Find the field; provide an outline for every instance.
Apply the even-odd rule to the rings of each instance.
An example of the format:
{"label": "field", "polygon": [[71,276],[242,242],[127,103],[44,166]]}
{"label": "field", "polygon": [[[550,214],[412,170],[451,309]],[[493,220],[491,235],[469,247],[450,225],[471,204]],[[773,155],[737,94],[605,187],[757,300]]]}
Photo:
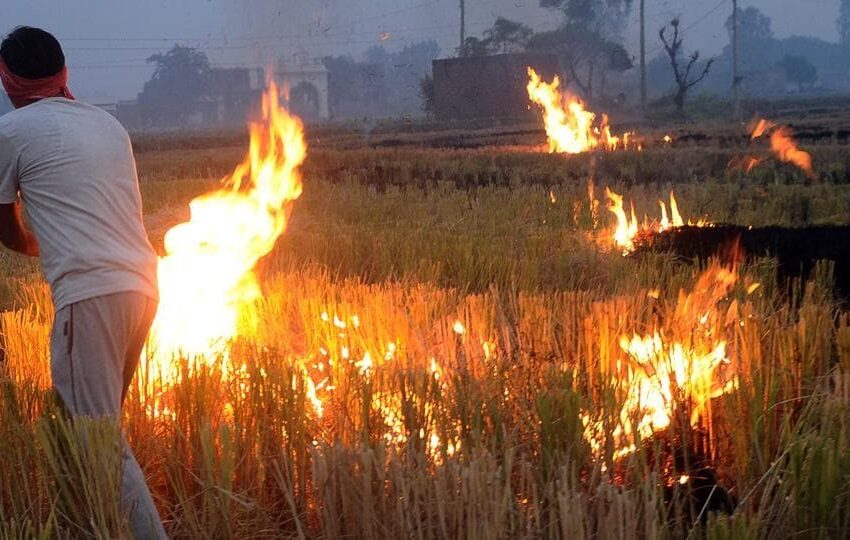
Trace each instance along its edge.
{"label": "field", "polygon": [[[243,316],[241,337],[217,358],[176,359],[172,380],[153,380],[143,365],[125,404],[125,433],[142,467],[173,538],[734,538],[845,537],[850,529],[850,316],[834,293],[829,263],[791,284],[780,280],[773,259],[750,259],[733,268],[718,261],[688,261],[663,253],[627,257],[600,242],[615,223],[602,194],[606,185],[632,199],[639,214],[653,214],[672,188],[685,218],[752,225],[850,224],[850,160],[840,119],[826,112],[786,117],[815,161],[816,179],[770,159],[748,173],[729,166],[734,157],[769,154],[765,145],[750,143],[743,125],[700,124],[644,127],[652,141],[672,133],[672,144],[648,143],[643,151],[600,152],[568,157],[540,152],[543,134],[532,128],[376,130],[365,139],[353,126],[309,133],[303,195],[293,204],[288,230],[258,268],[264,296]],[[48,335],[52,317],[48,292],[33,262],[2,252],[0,392],[0,537],[119,536],[127,532],[116,502],[116,448],[96,442],[108,425],[89,426],[93,443],[60,457],[71,428],[56,411],[49,388]],[[159,251],[167,228],[188,217],[187,203],[229,173],[246,152],[241,133],[142,137],[135,142],[148,230]],[[699,356],[724,343],[723,391],[676,380],[666,428],[646,431],[636,411],[627,409],[633,373],[624,340],[647,335],[677,344]],[[716,292],[721,275],[735,277]]]}

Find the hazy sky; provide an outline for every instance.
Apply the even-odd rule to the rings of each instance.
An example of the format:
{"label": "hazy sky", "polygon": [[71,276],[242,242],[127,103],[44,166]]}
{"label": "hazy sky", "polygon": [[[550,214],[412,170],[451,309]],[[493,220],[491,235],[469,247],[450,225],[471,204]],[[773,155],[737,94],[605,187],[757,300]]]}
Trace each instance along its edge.
{"label": "hazy sky", "polygon": [[[19,24],[42,26],[56,34],[63,44],[72,72],[72,87],[83,99],[96,100],[132,99],[152,72],[144,58],[177,43],[204,48],[214,63],[222,65],[266,63],[270,57],[301,55],[319,57],[328,54],[350,54],[358,58],[369,46],[382,43],[391,50],[430,37],[440,42],[444,56],[452,54],[459,42],[458,0],[31,0],[1,0],[0,11],[3,32]],[[699,48],[705,56],[719,52],[728,39],[723,24],[731,9],[731,0],[647,0],[649,47],[651,52],[657,45],[657,29],[674,15],[681,15],[684,27],[691,27],[686,38],[687,49]],[[831,41],[838,40],[835,25],[840,0],[740,0],[741,7],[755,6],[771,17],[778,38],[796,34],[818,36]],[[478,35],[500,16],[522,21],[537,29],[550,29],[558,23],[552,12],[538,8],[538,0],[467,0],[468,35]],[[637,9],[624,38],[631,53],[637,54]]]}

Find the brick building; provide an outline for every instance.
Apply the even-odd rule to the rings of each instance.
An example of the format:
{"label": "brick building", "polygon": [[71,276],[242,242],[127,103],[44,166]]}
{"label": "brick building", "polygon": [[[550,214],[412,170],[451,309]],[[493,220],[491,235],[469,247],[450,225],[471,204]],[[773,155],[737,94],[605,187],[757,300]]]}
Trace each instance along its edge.
{"label": "brick building", "polygon": [[527,68],[532,67],[547,80],[560,73],[560,64],[557,56],[551,54],[522,53],[477,57],[442,59],[433,61],[434,95],[435,115],[442,120],[485,118],[523,118],[530,114],[530,104],[527,92],[528,77]]}

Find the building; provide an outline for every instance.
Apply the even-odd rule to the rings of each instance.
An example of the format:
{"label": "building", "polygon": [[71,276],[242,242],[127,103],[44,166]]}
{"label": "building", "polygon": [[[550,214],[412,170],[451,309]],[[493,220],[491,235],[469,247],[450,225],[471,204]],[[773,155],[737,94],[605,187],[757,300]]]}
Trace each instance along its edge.
{"label": "building", "polygon": [[328,77],[328,70],[322,64],[305,60],[297,60],[293,62],[280,62],[275,77],[278,86],[283,89],[288,109],[306,121],[329,120]]}
{"label": "building", "polygon": [[530,104],[527,92],[528,68],[532,67],[547,80],[560,73],[560,64],[557,56],[550,54],[522,53],[479,57],[442,59],[433,61],[434,101],[435,115],[442,120],[485,118],[522,118],[530,115]]}
{"label": "building", "polygon": [[210,75],[209,92],[194,117],[190,117],[190,124],[244,125],[260,102],[261,96],[265,86],[265,74],[263,69],[243,67],[227,68],[216,67],[211,70]]}

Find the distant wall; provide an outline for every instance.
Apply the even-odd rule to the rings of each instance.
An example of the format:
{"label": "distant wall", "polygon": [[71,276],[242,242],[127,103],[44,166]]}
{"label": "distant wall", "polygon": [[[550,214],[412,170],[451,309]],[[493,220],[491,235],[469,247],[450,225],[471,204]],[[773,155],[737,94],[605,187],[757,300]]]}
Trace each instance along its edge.
{"label": "distant wall", "polygon": [[527,67],[534,67],[547,81],[560,72],[560,66],[557,55],[526,53],[478,57],[443,59],[433,61],[434,95],[435,115],[443,120],[482,118],[525,117],[530,115],[527,87],[528,81]]}

